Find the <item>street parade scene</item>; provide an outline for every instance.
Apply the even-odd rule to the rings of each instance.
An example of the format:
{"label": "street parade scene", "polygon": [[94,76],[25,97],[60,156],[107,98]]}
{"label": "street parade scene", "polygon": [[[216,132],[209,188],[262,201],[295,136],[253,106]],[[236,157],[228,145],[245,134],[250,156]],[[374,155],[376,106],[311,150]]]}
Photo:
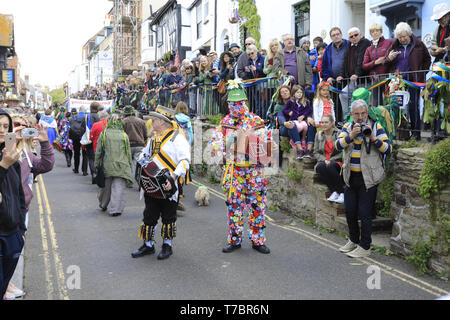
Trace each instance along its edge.
{"label": "street parade scene", "polygon": [[407,1],[286,0],[275,2],[256,0],[103,0],[93,1],[7,0],[0,2],[0,289],[4,306],[11,300],[127,300],[179,302],[159,308],[169,319],[276,318],[286,301],[321,300],[450,300],[450,3],[441,0]]}

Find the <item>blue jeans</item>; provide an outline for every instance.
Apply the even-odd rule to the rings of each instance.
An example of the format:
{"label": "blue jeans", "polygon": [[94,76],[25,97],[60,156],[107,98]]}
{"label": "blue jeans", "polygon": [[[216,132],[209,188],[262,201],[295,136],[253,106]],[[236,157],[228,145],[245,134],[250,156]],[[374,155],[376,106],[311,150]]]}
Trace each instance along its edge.
{"label": "blue jeans", "polygon": [[307,137],[307,144],[311,144],[314,145],[315,141],[316,132],[317,132],[316,128],[314,126],[310,125],[308,126]]}
{"label": "blue jeans", "polygon": [[0,290],[1,296],[0,301],[8,288],[8,285],[13,275],[21,254],[24,245],[24,241],[21,232],[17,232],[7,237],[0,237]]}
{"label": "blue jeans", "polygon": [[294,143],[294,144],[298,144],[302,142],[301,141],[299,133],[296,126],[295,126],[291,129],[285,128],[287,127],[282,126],[280,129],[280,136],[286,137],[290,137]]}

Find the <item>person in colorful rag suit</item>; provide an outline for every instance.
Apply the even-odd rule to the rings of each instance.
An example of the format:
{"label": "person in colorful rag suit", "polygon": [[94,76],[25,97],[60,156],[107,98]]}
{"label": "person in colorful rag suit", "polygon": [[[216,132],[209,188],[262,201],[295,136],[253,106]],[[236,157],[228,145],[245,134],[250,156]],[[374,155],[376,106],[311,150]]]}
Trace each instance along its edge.
{"label": "person in colorful rag suit", "polygon": [[223,248],[223,252],[228,253],[241,247],[244,225],[243,219],[245,210],[249,210],[248,225],[248,237],[252,243],[252,248],[264,254],[270,253],[269,248],[265,245],[266,241],[264,230],[266,228],[265,219],[267,184],[267,180],[264,175],[264,165],[273,162],[271,155],[271,134],[266,128],[262,119],[249,111],[247,104],[247,97],[239,80],[235,81],[231,80],[228,84],[228,105],[230,113],[222,119],[221,123],[216,129],[212,139],[209,143],[213,156],[219,156],[224,158],[225,168],[222,184],[227,198],[226,203],[228,211],[228,232],[227,245]]}

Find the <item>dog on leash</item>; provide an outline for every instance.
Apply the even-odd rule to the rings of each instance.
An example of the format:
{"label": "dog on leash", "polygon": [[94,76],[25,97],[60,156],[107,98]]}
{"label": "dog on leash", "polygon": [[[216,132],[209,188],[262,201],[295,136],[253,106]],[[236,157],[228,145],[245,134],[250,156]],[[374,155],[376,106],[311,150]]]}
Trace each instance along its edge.
{"label": "dog on leash", "polygon": [[195,194],[195,199],[197,202],[199,207],[200,206],[209,206],[209,203],[210,195],[207,187],[203,186],[199,186],[198,189]]}

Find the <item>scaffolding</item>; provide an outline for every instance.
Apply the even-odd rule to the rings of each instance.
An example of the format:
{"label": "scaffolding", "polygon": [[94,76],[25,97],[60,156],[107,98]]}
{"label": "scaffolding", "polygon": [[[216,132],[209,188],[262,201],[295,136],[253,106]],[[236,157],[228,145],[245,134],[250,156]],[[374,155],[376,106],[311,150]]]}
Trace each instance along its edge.
{"label": "scaffolding", "polygon": [[139,70],[140,54],[140,19],[142,7],[142,0],[109,0],[114,2],[113,15],[114,50],[114,75],[116,79],[130,74],[135,70]]}

